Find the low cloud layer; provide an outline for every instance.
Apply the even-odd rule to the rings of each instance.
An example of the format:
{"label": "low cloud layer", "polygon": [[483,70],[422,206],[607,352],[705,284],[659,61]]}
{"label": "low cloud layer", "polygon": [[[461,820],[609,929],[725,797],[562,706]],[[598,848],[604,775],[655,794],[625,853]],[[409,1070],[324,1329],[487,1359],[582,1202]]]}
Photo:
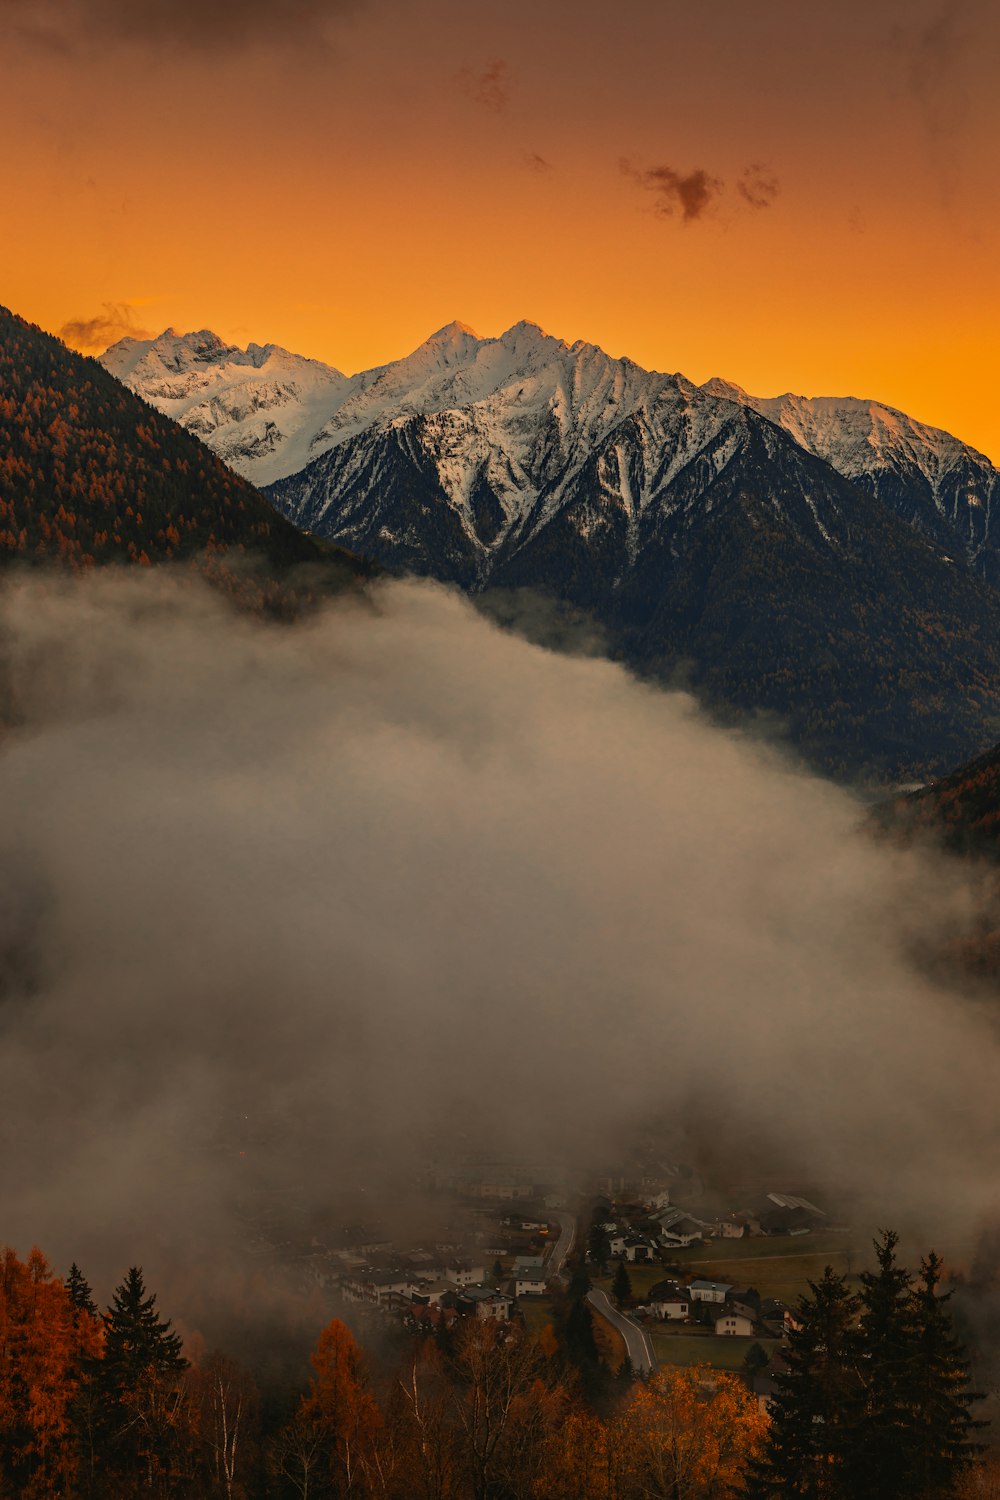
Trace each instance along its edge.
{"label": "low cloud layer", "polygon": [[393,1176],[412,1183],[429,1155],[483,1150],[530,1159],[538,1173],[581,1173],[654,1117],[790,1190],[820,1181],[869,1198],[886,1222],[908,1214],[955,1232],[976,1220],[1000,1150],[994,1099],[998,1049],[991,1023],[913,972],[905,956],[912,941],[963,909],[965,893],[916,857],[876,848],[858,835],[859,805],[765,750],[705,724],[688,697],[647,689],[604,660],[560,657],[504,632],[437,585],[392,582],[290,629],[234,617],[212,593],[179,575],[132,573],[61,583],[35,577],[9,583],[0,596],[0,681],[10,726],[0,746],[1,1155],[5,1240],[41,1244],[62,1267],[74,1256],[99,1278],[139,1259],[157,1276],[172,1249],[232,1237],[248,1186],[283,1203],[322,1209],[346,1185],[372,1193]]}

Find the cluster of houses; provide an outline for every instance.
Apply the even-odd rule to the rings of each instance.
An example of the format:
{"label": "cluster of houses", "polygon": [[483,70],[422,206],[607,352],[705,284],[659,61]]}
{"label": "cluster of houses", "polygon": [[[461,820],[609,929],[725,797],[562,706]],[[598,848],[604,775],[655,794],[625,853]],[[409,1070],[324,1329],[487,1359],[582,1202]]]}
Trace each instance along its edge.
{"label": "cluster of houses", "polygon": [[669,1191],[664,1190],[645,1203],[638,1223],[621,1224],[612,1220],[603,1225],[608,1235],[611,1256],[631,1262],[654,1262],[666,1250],[685,1248],[712,1238],[734,1239],[749,1235],[802,1235],[830,1225],[827,1215],[806,1198],[780,1193],[770,1193],[752,1207],[724,1213],[710,1220],[701,1218],[670,1201]]}
{"label": "cluster of houses", "polygon": [[491,1284],[484,1265],[473,1260],[456,1257],[434,1266],[406,1257],[403,1264],[387,1270],[366,1265],[344,1270],[339,1277],[340,1294],[347,1302],[378,1308],[419,1321],[437,1322],[441,1318],[472,1315],[481,1320],[508,1321],[519,1298],[544,1295],[548,1283],[543,1255],[516,1255],[509,1273],[499,1278],[497,1285]]}
{"label": "cluster of houses", "polygon": [[717,1336],[782,1338],[797,1325],[794,1313],[782,1302],[772,1298],[762,1299],[751,1289],[720,1282],[695,1279],[685,1286],[674,1280],[662,1280],[650,1289],[645,1304],[635,1312],[667,1322],[696,1321],[711,1326]]}

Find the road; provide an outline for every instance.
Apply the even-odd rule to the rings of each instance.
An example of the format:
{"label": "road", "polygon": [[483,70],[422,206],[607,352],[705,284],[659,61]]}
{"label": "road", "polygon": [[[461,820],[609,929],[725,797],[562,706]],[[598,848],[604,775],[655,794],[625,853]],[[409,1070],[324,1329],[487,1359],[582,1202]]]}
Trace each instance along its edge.
{"label": "road", "polygon": [[653,1372],[657,1367],[657,1362],[648,1333],[635,1322],[617,1310],[603,1290],[593,1289],[588,1293],[587,1300],[600,1315],[604,1316],[622,1334],[634,1370],[639,1373]]}
{"label": "road", "polygon": [[552,1216],[560,1223],[560,1234],[550,1256],[546,1270],[549,1280],[558,1277],[561,1273],[566,1259],[573,1248],[576,1230],[576,1216],[566,1211],[553,1211]]}

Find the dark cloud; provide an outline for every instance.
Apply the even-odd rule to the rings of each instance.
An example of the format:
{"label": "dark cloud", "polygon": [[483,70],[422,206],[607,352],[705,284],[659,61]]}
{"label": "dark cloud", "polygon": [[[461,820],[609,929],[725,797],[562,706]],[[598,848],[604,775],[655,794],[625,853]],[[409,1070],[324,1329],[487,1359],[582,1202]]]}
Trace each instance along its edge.
{"label": "dark cloud", "polygon": [[526,152],[523,158],[525,165],[534,171],[540,173],[554,170],[552,163],[537,152]]}
{"label": "dark cloud", "polygon": [[363,0],[205,0],[205,4],[190,0],[39,0],[0,0],[0,18],[13,24],[23,37],[50,50],[77,52],[116,43],[174,48],[186,51],[241,52],[256,47],[292,47],[321,45],[327,41],[329,23],[359,7]]}
{"label": "dark cloud", "polygon": [[780,191],[780,184],[776,176],[760,163],[753,163],[742,172],[736,184],[737,193],[754,209],[769,208]]}
{"label": "dark cloud", "polygon": [[724,189],[724,183],[703,168],[697,168],[685,173],[666,165],[640,169],[626,159],[620,162],[621,171],[654,195],[656,212],[670,217],[679,211],[684,222],[692,222],[701,218]]}
{"label": "dark cloud", "polygon": [[89,318],[72,319],[63,324],[59,331],[60,337],[69,345],[85,352],[97,351],[102,352],[111,344],[127,336],[139,339],[147,339],[153,336],[152,332],[136,325],[134,307],[126,302],[105,302],[102,312]]}
{"label": "dark cloud", "polygon": [[485,68],[478,72],[470,68],[462,69],[458,76],[458,80],[462,88],[474,102],[497,112],[501,112],[505,109],[509,99],[509,72],[507,63],[501,59],[493,59]]}

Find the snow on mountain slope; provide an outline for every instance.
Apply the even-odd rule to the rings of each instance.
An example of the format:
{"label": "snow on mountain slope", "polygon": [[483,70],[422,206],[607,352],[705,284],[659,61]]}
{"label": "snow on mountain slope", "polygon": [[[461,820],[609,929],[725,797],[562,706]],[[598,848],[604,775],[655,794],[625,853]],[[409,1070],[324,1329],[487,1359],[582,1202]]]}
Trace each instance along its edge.
{"label": "snow on mountain slope", "polygon": [[226,343],[208,329],[180,335],[170,328],[153,340],[122,339],[100,356],[102,365],[140,396],[199,437],[235,470],[259,486],[305,466],[312,456],[311,442],[349,381],[343,374],[319,361],[300,356],[274,345],[249,344],[245,350]]}
{"label": "snow on mountain slope", "polygon": [[[992,502],[1000,502],[1000,475],[983,456],[959,440],[878,402],[850,398],[756,397],[718,378],[697,389],[682,376],[651,372],[581,341],[569,345],[525,321],[496,338],[481,338],[457,321],[439,330],[405,358],[350,376],[272,345],[237,348],[208,331],[179,335],[170,329],[152,341],[124,340],[102,355],[102,363],[140,395],[198,435],[237,471],[262,488],[281,481],[283,507],[301,524],[323,529],[355,489],[360,504],[362,470],[377,484],[377,458],[390,434],[410,446],[414,464],[429,466],[476,550],[500,547],[517,527],[544,524],[558,509],[567,486],[619,425],[640,412],[646,443],[664,445],[654,468],[677,471],[697,452],[697,429],[720,423],[733,402],[781,428],[795,443],[880,500],[946,551],[962,552],[989,581],[1000,584],[1000,542],[992,539]],[[657,404],[685,396],[685,433],[664,425]],[[649,506],[650,491],[641,487],[622,505]],[[314,462],[335,451],[340,455],[317,471]],[[357,440],[367,433],[370,451],[359,450]]]}
{"label": "snow on mountain slope", "polygon": [[983,454],[943,430],[937,429],[883,403],[851,397],[803,397],[788,393],[774,398],[754,397],[735,384],[715,377],[700,388],[705,392],[749,407],[784,429],[803,448],[824,460],[852,482],[889,503],[904,518],[945,545],[957,541],[968,557],[993,583],[1000,582],[1000,564],[990,532],[992,502],[1000,503],[1000,474]]}

